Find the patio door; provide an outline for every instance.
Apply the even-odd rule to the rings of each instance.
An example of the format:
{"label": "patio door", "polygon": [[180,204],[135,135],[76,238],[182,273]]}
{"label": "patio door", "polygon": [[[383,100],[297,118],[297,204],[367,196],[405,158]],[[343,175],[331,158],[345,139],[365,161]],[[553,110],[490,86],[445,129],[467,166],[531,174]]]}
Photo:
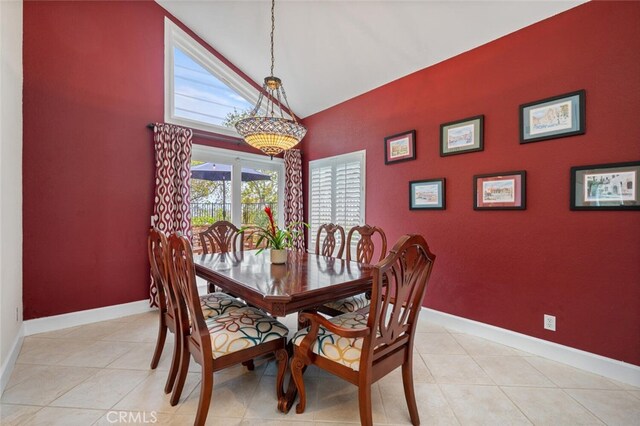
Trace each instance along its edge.
{"label": "patio door", "polygon": [[262,212],[265,206],[270,206],[280,226],[283,226],[284,175],[284,160],[276,158],[272,159],[266,156],[198,145],[194,145],[192,153],[191,206],[192,223],[195,235],[217,220],[228,220],[238,227],[248,225],[265,225],[266,215]]}

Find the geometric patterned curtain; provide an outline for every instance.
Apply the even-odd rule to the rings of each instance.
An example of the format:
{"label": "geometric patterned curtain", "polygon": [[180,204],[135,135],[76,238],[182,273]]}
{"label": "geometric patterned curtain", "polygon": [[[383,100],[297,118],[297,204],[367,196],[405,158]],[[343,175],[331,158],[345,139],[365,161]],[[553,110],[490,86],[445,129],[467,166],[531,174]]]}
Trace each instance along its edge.
{"label": "geometric patterned curtain", "polygon": [[302,225],[304,212],[303,211],[302,176],[302,166],[301,151],[298,149],[289,149],[284,152],[285,172],[285,189],[284,214],[285,226],[293,222],[298,222],[297,228],[300,230],[299,236],[294,243],[294,249],[301,251],[305,250],[304,231],[304,226]]}
{"label": "geometric patterned curtain", "polygon": [[[167,234],[179,231],[191,241],[190,194],[190,168],[193,130],[170,124],[154,123],[155,170],[155,191],[153,215],[153,227]],[[150,286],[150,306],[158,306],[156,285],[152,278]]]}

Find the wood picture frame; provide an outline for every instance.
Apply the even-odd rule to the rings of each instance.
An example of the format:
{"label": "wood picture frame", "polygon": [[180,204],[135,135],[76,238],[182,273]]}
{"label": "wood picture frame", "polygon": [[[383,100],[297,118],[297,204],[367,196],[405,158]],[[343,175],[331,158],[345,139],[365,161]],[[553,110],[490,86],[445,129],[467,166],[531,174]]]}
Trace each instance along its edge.
{"label": "wood picture frame", "polygon": [[473,176],[474,192],[474,210],[522,210],[526,209],[526,171],[516,171],[478,175]]}
{"label": "wood picture frame", "polygon": [[436,179],[418,180],[409,182],[409,210],[442,210],[446,209],[446,199],[445,178],[438,178]]}
{"label": "wood picture frame", "polygon": [[571,187],[570,210],[640,210],[640,160],[635,162],[615,163],[581,166],[571,167]]}
{"label": "wood picture frame", "polygon": [[584,134],[586,130],[586,94],[585,90],[576,91],[520,105],[519,109],[520,131],[520,143],[522,144]]}
{"label": "wood picture frame", "polygon": [[483,143],[484,121],[484,114],[459,120],[442,124],[440,125],[440,155],[441,157],[479,151],[483,151],[484,147]]}
{"label": "wood picture frame", "polygon": [[384,138],[385,164],[392,164],[405,161],[414,160],[416,157],[416,130],[411,130],[405,132],[390,136]]}

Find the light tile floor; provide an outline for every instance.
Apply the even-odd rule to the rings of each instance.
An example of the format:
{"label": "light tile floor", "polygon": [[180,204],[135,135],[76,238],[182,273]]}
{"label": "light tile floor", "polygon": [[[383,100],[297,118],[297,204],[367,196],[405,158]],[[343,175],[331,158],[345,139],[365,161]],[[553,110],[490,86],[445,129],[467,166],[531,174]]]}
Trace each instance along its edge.
{"label": "light tile floor", "polygon": [[[158,370],[149,370],[149,364],[157,332],[157,313],[149,313],[27,337],[8,385],[0,401],[0,424],[5,425],[104,425],[119,424],[146,424],[187,425],[193,423],[199,394],[199,368],[192,362],[181,402],[173,408],[163,390],[173,345],[170,333]],[[414,378],[422,425],[514,425],[525,424],[548,425],[640,425],[640,389],[476,337],[451,331],[429,323],[421,317],[415,348]],[[307,411],[300,416],[293,411],[286,415],[277,412],[275,396],[275,362],[269,359],[261,359],[252,373],[239,366],[215,374],[212,402],[207,421],[207,425],[334,425],[359,424],[357,388],[318,369],[309,369],[305,377],[308,395]],[[410,424],[400,373],[396,370],[373,386],[373,419],[376,424]],[[296,328],[295,316],[284,319],[292,331]]]}

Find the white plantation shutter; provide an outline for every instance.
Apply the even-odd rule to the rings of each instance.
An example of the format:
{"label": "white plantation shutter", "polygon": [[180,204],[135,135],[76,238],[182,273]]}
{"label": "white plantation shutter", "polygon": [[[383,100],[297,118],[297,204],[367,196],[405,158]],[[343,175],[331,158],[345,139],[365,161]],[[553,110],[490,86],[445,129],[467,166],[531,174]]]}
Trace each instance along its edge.
{"label": "white plantation shutter", "polygon": [[364,224],[365,198],[365,151],[359,151],[353,153],[311,161],[309,165],[309,223],[310,227],[309,236],[309,251],[315,250],[315,243],[317,231],[320,225],[327,223],[333,223],[343,226],[346,234],[352,226]]}

